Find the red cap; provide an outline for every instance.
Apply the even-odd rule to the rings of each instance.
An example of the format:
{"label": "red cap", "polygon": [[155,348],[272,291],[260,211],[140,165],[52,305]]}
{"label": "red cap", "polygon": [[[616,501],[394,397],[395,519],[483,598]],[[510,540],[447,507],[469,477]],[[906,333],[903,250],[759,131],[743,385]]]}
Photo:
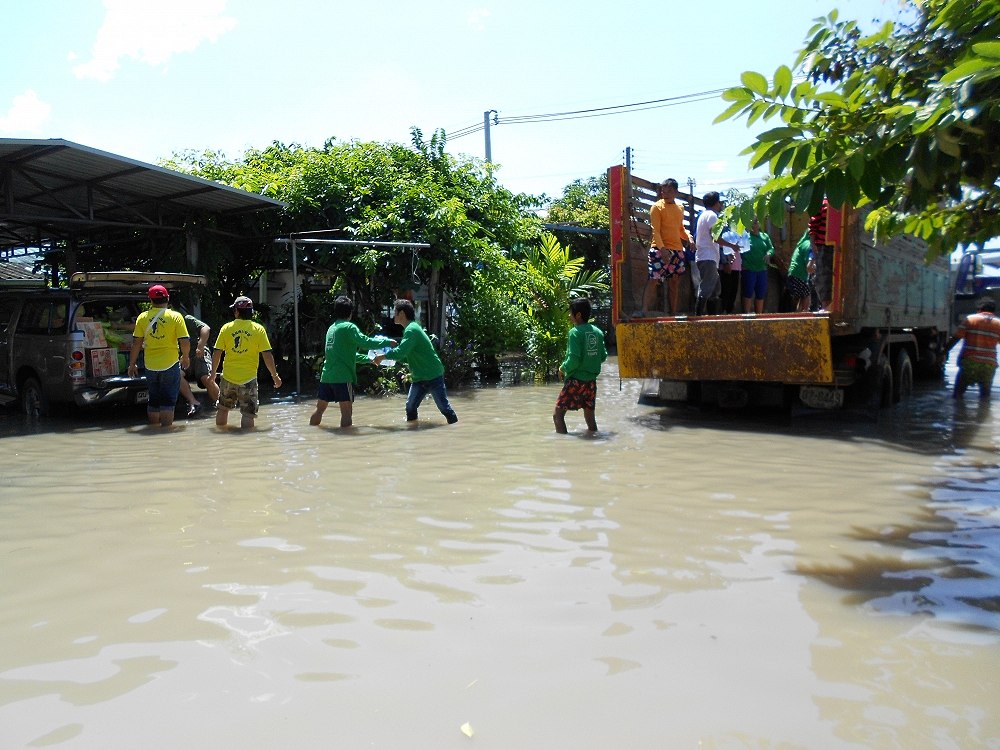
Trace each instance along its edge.
{"label": "red cap", "polygon": [[163,285],[152,285],[148,291],[148,295],[151,300],[162,300],[169,299],[169,292]]}

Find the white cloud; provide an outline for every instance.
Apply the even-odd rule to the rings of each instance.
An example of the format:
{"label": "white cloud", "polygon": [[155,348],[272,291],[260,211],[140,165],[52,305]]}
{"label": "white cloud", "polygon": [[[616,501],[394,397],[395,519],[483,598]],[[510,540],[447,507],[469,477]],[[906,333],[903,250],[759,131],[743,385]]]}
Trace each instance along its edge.
{"label": "white cloud", "polygon": [[0,133],[29,133],[37,132],[47,121],[51,112],[51,105],[41,100],[33,90],[26,90],[25,92],[15,97],[9,110],[0,117]]}
{"label": "white cloud", "polygon": [[471,10],[467,17],[468,24],[474,31],[481,32],[485,31],[486,27],[485,22],[491,15],[490,10],[483,8],[478,8]]}
{"label": "white cloud", "polygon": [[725,172],[729,167],[729,162],[724,160],[714,161],[708,163],[707,166],[708,171],[717,174]]}
{"label": "white cloud", "polygon": [[106,15],[93,46],[91,59],[73,68],[76,77],[104,81],[110,80],[119,68],[122,58],[130,58],[152,66],[164,65],[175,54],[193,51],[205,41],[213,42],[236,26],[235,18],[224,15],[226,0],[104,0]]}

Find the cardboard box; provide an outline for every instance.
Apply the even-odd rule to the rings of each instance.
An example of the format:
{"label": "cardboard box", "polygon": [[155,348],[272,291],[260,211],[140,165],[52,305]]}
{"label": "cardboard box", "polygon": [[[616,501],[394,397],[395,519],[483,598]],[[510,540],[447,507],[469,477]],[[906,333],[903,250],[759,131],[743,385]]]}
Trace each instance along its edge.
{"label": "cardboard box", "polygon": [[94,377],[107,377],[119,374],[119,363],[118,354],[116,350],[109,348],[94,348],[90,350],[91,371]]}
{"label": "cardboard box", "polygon": [[100,322],[85,322],[77,321],[76,325],[84,333],[84,346],[87,348],[102,348],[107,347],[107,343],[103,327]]}

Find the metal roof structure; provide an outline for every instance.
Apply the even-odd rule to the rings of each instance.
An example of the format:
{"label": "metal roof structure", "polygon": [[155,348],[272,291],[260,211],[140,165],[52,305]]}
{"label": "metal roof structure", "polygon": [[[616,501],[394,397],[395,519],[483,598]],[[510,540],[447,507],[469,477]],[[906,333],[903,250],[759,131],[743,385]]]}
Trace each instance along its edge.
{"label": "metal roof structure", "polygon": [[143,230],[184,231],[184,224],[193,217],[209,215],[221,218],[282,208],[282,202],[214,182],[59,139],[0,139],[0,258],[54,246],[56,242],[98,235],[112,239],[116,233]]}

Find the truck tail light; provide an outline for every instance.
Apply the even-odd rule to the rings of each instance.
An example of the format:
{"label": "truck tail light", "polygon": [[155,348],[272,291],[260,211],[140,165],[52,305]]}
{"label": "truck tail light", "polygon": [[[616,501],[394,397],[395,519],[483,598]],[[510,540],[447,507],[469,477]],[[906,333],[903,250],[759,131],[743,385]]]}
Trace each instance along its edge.
{"label": "truck tail light", "polygon": [[70,380],[86,380],[86,370],[85,353],[82,348],[75,348],[71,351],[69,365],[68,364]]}

